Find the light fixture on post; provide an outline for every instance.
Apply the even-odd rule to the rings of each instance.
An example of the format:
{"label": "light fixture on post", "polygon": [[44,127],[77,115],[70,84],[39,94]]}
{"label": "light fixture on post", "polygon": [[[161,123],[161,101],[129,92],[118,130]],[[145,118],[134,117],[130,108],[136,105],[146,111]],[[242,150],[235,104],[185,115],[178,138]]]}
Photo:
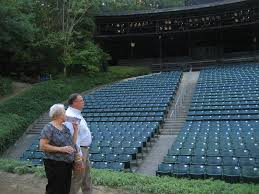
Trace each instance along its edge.
{"label": "light fixture on post", "polygon": [[257,45],[257,38],[258,37],[254,36],[252,41],[252,45],[253,49],[254,60],[257,61],[256,53]]}
{"label": "light fixture on post", "polygon": [[135,46],[135,42],[131,42],[130,44],[131,50],[131,58],[133,58],[133,51]]}
{"label": "light fixture on post", "polygon": [[161,72],[162,70],[162,35],[160,35],[158,36],[159,42],[159,55],[160,67]]}

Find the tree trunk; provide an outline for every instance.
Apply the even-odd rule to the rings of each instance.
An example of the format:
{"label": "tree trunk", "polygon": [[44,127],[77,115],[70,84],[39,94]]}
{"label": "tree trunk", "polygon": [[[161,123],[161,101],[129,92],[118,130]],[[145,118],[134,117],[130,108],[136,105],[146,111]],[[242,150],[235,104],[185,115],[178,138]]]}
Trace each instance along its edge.
{"label": "tree trunk", "polygon": [[67,66],[65,65],[63,69],[64,77],[67,77]]}

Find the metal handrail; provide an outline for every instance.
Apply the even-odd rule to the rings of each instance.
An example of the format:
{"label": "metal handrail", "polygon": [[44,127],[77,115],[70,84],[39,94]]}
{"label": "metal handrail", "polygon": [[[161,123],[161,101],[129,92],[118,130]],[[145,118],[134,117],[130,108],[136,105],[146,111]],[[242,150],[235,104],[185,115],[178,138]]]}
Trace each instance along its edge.
{"label": "metal handrail", "polygon": [[174,120],[175,119],[180,107],[180,106],[182,103],[184,99],[186,92],[186,87],[181,87],[180,89],[180,93],[178,97],[174,106],[173,110],[170,115],[170,117],[171,119],[173,115],[174,116]]}
{"label": "metal handrail", "polygon": [[[172,118],[173,116],[173,120],[175,120],[178,113],[179,111],[180,113],[180,106],[184,100],[184,99],[186,95],[187,89],[186,85],[182,85],[181,89],[180,87],[180,92],[178,98],[177,96],[176,102],[174,106],[173,111],[171,113],[169,118]],[[188,74],[189,75],[191,75],[192,70],[191,68]]]}

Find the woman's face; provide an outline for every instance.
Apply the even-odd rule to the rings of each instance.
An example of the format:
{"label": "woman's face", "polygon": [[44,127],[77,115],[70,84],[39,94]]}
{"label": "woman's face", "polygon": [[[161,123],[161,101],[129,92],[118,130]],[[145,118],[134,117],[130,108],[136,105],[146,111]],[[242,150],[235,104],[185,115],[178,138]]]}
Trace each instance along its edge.
{"label": "woman's face", "polygon": [[62,112],[61,116],[60,114],[60,120],[61,118],[62,122],[65,122],[65,108]]}
{"label": "woman's face", "polygon": [[61,122],[65,122],[65,109],[61,111],[63,112],[60,114],[59,113],[59,117],[58,115],[54,120],[59,120]]}

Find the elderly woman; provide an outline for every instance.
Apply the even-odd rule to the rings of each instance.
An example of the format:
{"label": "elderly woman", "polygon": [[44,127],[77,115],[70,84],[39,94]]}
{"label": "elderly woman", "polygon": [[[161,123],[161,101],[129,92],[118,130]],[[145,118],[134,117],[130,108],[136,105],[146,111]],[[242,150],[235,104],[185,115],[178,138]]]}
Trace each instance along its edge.
{"label": "elderly woman", "polygon": [[72,137],[69,129],[63,124],[65,121],[65,109],[63,104],[55,104],[50,108],[49,115],[52,121],[46,125],[41,132],[40,143],[40,149],[44,151],[45,155],[43,160],[44,162],[45,170],[48,181],[46,188],[46,194],[69,194],[71,182],[72,170],[72,164],[74,160],[76,151],[76,145],[78,130],[77,124],[73,124],[74,132]]}

